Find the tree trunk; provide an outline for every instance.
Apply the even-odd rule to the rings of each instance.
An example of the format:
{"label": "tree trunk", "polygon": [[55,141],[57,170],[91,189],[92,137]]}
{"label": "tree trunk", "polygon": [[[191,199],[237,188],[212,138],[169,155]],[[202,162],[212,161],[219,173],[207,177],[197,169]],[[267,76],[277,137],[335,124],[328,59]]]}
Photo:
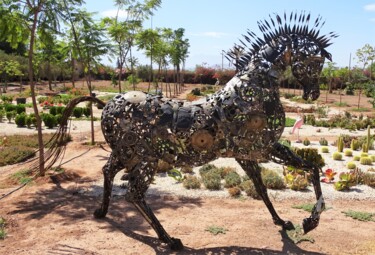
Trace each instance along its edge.
{"label": "tree trunk", "polygon": [[[91,126],[91,144],[94,145],[95,143],[94,127],[94,123],[93,110],[92,103],[90,105],[90,109],[91,113],[90,114],[91,119],[90,117]],[[94,96],[92,94],[91,77],[91,67],[92,66],[88,65],[88,75],[86,79],[90,95],[90,96]]]}
{"label": "tree trunk", "polygon": [[49,89],[50,91],[54,90],[52,88],[52,82],[51,67],[49,60],[48,62],[48,69],[47,67],[48,73],[48,81]]}
{"label": "tree trunk", "polygon": [[75,61],[73,57],[72,58],[72,62],[71,60],[72,66],[72,75],[71,79],[72,83],[72,87],[75,88],[75,78],[74,80],[75,72]]}
{"label": "tree trunk", "polygon": [[42,124],[40,116],[38,110],[37,106],[35,90],[35,86],[33,74],[34,74],[33,65],[33,49],[35,41],[35,36],[39,12],[42,6],[42,4],[40,4],[34,11],[34,16],[30,39],[29,50],[28,64],[29,74],[29,78],[31,93],[33,108],[35,115],[37,123],[38,140],[39,150],[39,174],[42,176],[46,175],[45,174],[44,157],[44,149],[42,129]]}
{"label": "tree trunk", "polygon": [[119,70],[119,74],[118,78],[119,76],[118,83],[119,89],[119,93],[122,93],[121,84],[122,77],[123,63],[120,63]]}

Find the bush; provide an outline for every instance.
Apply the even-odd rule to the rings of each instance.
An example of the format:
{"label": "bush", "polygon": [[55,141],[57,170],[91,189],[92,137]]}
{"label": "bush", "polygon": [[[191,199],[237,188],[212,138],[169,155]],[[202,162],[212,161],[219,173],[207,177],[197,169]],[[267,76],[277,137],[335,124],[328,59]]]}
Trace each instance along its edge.
{"label": "bush", "polygon": [[63,114],[64,111],[66,107],[62,106],[57,106],[56,109],[56,114]]}
{"label": "bush", "polygon": [[360,159],[361,157],[357,155],[353,157],[353,160],[356,161],[360,161]]}
{"label": "bush", "polygon": [[29,115],[27,115],[25,120],[26,124],[27,127],[30,128],[31,128],[31,127],[33,123],[32,121],[32,117]]}
{"label": "bush", "polygon": [[303,145],[308,146],[310,145],[310,142],[308,138],[305,138],[303,141]]}
{"label": "bush", "polygon": [[348,162],[347,164],[347,168],[350,169],[355,169],[356,168],[356,164],[353,162]]}
{"label": "bush", "polygon": [[360,160],[360,164],[365,165],[372,165],[372,161],[370,157],[361,157]]}
{"label": "bush", "polygon": [[84,107],[82,110],[84,115],[87,117],[90,117],[91,115],[91,109],[88,107]]}
{"label": "bush", "polygon": [[293,151],[299,156],[303,159],[309,162],[314,162],[317,166],[321,167],[325,166],[325,163],[323,157],[319,154],[317,149],[313,148],[293,148]]}
{"label": "bush", "polygon": [[18,127],[24,127],[26,124],[26,117],[27,117],[25,113],[20,113],[22,114],[18,114],[15,118],[15,122]]}
{"label": "bush", "polygon": [[329,153],[329,148],[326,146],[322,147],[321,148],[321,152],[324,153]]}
{"label": "bush", "polygon": [[210,171],[210,170],[218,168],[215,165],[211,164],[205,164],[207,165],[203,165],[199,170],[200,175],[202,176]]}
{"label": "bush", "polygon": [[6,119],[7,117],[9,124],[14,117],[15,115],[15,112],[13,111],[8,111],[10,112],[6,112]]}
{"label": "bush", "polygon": [[5,147],[0,150],[0,166],[10,165],[16,163],[21,162],[34,156],[35,155],[35,151],[34,149],[23,146],[8,146],[10,147]]}
{"label": "bush", "polygon": [[221,178],[220,174],[214,171],[210,171],[202,175],[202,181],[205,187],[209,190],[220,190],[221,188]]}
{"label": "bush", "polygon": [[286,174],[285,179],[287,186],[291,189],[296,191],[305,190],[307,187],[309,183],[308,179],[304,176],[299,174]]}
{"label": "bush", "polygon": [[187,176],[186,176],[183,182],[183,186],[187,189],[199,189],[201,185],[200,179],[195,176],[191,176],[189,175]]}
{"label": "bush", "polygon": [[5,111],[8,112],[12,112],[17,110],[17,106],[12,104],[5,104],[4,107]]}
{"label": "bush", "polygon": [[333,159],[336,160],[342,160],[342,154],[338,152],[334,152],[332,156]]}
{"label": "bush", "polygon": [[56,121],[56,125],[60,125],[62,119],[62,115],[60,114],[56,114],[55,117]]}
{"label": "bush", "polygon": [[247,196],[251,197],[255,199],[260,199],[260,196],[256,190],[254,183],[253,184],[252,180],[246,180],[240,184],[240,188],[247,194]]}
{"label": "bush", "polygon": [[83,112],[83,108],[81,107],[75,107],[73,110],[73,116],[77,118],[83,117],[82,116]]}
{"label": "bush", "polygon": [[228,193],[229,193],[231,197],[237,197],[241,195],[241,189],[238,187],[232,187],[228,189]]}
{"label": "bush", "polygon": [[52,106],[49,108],[49,112],[50,114],[55,116],[57,113],[57,107],[56,106]]}
{"label": "bush", "polygon": [[225,179],[225,183],[224,187],[229,188],[231,188],[240,185],[241,181],[241,179],[240,175],[236,172],[230,172],[223,178]]}
{"label": "bush", "polygon": [[42,115],[42,119],[43,121],[45,126],[51,129],[56,126],[57,123],[56,120],[55,116],[51,115],[53,114],[44,114]]}
{"label": "bush", "polygon": [[193,168],[190,166],[185,165],[187,166],[182,166],[181,168],[181,172],[187,174],[193,173]]}
{"label": "bush", "polygon": [[16,113],[18,114],[25,113],[26,112],[26,108],[24,104],[18,104],[20,105],[16,105]]}
{"label": "bush", "polygon": [[347,149],[344,151],[344,155],[350,157],[353,155],[353,151],[351,149]]}
{"label": "bush", "polygon": [[371,173],[365,173],[363,176],[363,184],[370,186],[370,187],[375,188],[375,174]]}
{"label": "bush", "polygon": [[324,138],[322,137],[321,139],[320,137],[319,144],[323,146],[327,146],[328,145],[328,141]]}
{"label": "bush", "polygon": [[233,172],[236,172],[236,169],[233,167],[221,167],[220,170],[221,170],[220,174],[221,172],[221,177],[223,178],[227,177],[225,176]]}
{"label": "bush", "polygon": [[1,109],[0,110],[0,122],[2,122],[2,120],[5,116],[6,114],[4,113],[6,112]]}
{"label": "bush", "polygon": [[194,88],[191,92],[192,95],[196,96],[200,96],[201,94],[201,90],[198,88]]}
{"label": "bush", "polygon": [[263,168],[261,173],[263,182],[267,188],[272,189],[283,189],[285,188],[285,184],[283,178],[278,174],[274,171],[266,168]]}

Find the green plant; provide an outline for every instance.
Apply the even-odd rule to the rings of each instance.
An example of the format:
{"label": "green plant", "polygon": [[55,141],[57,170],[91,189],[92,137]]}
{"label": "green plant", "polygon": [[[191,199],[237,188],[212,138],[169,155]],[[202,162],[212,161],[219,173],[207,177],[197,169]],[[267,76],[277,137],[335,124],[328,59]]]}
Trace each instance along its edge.
{"label": "green plant", "polygon": [[350,148],[354,151],[355,150],[359,150],[360,145],[359,144],[358,140],[356,139],[352,139],[351,142]]}
{"label": "green plant", "polygon": [[329,148],[327,146],[323,146],[322,148],[321,146],[321,152],[324,153],[329,153]]}
{"label": "green plant", "polygon": [[335,160],[342,160],[342,154],[339,152],[335,152],[332,154],[332,158]]}
{"label": "green plant", "polygon": [[310,145],[310,140],[307,138],[306,137],[303,141],[303,145],[308,146]]}
{"label": "green plant", "polygon": [[328,141],[323,137],[321,139],[320,137],[319,144],[323,146],[327,146],[328,145]]}
{"label": "green plant", "polygon": [[49,109],[49,113],[55,116],[57,113],[57,106],[51,106]]}
{"label": "green plant", "polygon": [[285,127],[293,127],[296,121],[296,119],[288,117],[286,117],[285,122]]}
{"label": "green plant", "polygon": [[360,160],[360,164],[365,165],[372,165],[372,159],[369,157],[361,157]]}
{"label": "green plant", "polygon": [[56,109],[56,114],[63,114],[64,111],[66,107],[62,106],[57,106]]}
{"label": "green plant", "polygon": [[309,162],[314,162],[317,166],[321,167],[325,166],[325,163],[323,158],[319,153],[317,149],[313,148],[293,148],[293,151],[299,156],[303,159]]}
{"label": "green plant", "polygon": [[7,223],[6,224],[6,220],[2,217],[0,217],[0,240],[4,240],[5,239],[7,235],[6,230],[5,228]]}
{"label": "green plant", "polygon": [[347,164],[347,168],[350,169],[355,169],[356,168],[356,164],[353,162],[348,162]]}
{"label": "green plant", "polygon": [[91,108],[89,107],[86,107],[82,108],[83,113],[86,117],[90,117],[91,113]]}
{"label": "green plant", "polygon": [[17,106],[13,104],[9,103],[8,103],[4,105],[4,108],[6,112],[12,112],[17,110]]}
{"label": "green plant", "polygon": [[24,184],[29,182],[34,178],[30,175],[33,173],[29,170],[21,170],[11,175],[11,179],[15,180],[16,181],[20,184]]}
{"label": "green plant", "polygon": [[334,188],[339,191],[341,191],[348,190],[350,187],[355,185],[354,181],[354,177],[352,173],[348,172],[341,172],[339,176],[339,181],[338,181],[334,184]]}
{"label": "green plant", "polygon": [[299,174],[293,174],[289,173],[285,175],[285,180],[287,187],[288,187],[293,190],[297,191],[304,190],[306,189],[309,183],[308,179],[304,176]]}
{"label": "green plant", "polygon": [[241,183],[239,187],[240,187],[240,189],[244,191],[247,195],[255,199],[260,199],[260,195],[259,194],[256,190],[255,186],[252,180],[246,180]]}
{"label": "green plant", "polygon": [[199,172],[201,176],[202,176],[208,172],[213,169],[217,169],[217,167],[215,165],[211,164],[205,164],[207,165],[203,165],[200,169],[199,167]]}
{"label": "green plant", "polygon": [[214,171],[208,171],[208,172],[202,175],[202,181],[205,187],[209,190],[220,190],[221,188],[221,177],[219,173]]}
{"label": "green plant", "polygon": [[375,155],[370,155],[369,157],[371,158],[372,162],[375,162]]}
{"label": "green plant", "polygon": [[2,120],[4,117],[6,115],[4,110],[0,109],[0,122],[2,122]]}
{"label": "green plant", "polygon": [[360,161],[360,157],[361,158],[359,155],[355,155],[353,158],[354,161]]}
{"label": "green plant", "polygon": [[200,189],[201,183],[199,179],[195,176],[188,175],[188,177],[187,175],[183,181],[183,186],[187,189]]}
{"label": "green plant", "polygon": [[214,235],[222,234],[226,234],[226,231],[229,231],[223,227],[218,226],[214,225],[210,226],[209,226],[204,230],[207,231]]}
{"label": "green plant", "polygon": [[369,156],[367,152],[362,152],[360,155],[360,157],[368,157]]}
{"label": "green plant", "polygon": [[270,189],[283,189],[285,188],[285,184],[283,179],[279,174],[274,171],[267,168],[262,168],[261,174],[262,178],[262,180],[265,186]]}
{"label": "green plant", "polygon": [[20,145],[21,146],[11,146],[3,147],[0,151],[0,166],[11,165],[16,163],[21,162],[34,156],[35,154],[35,149],[34,149]]}
{"label": "green plant", "polygon": [[25,113],[23,111],[23,113],[16,115],[15,120],[16,125],[19,127],[24,127],[26,124],[26,117],[27,117]]}
{"label": "green plant", "polygon": [[190,166],[186,165],[181,167],[181,172],[186,174],[193,173],[193,168]]}
{"label": "green plant", "polygon": [[241,181],[241,179],[240,175],[236,172],[232,172],[234,171],[230,172],[226,175],[225,174],[224,180],[225,178],[225,183],[224,187],[227,188],[231,188],[240,185]]}
{"label": "green plant", "polygon": [[343,152],[344,144],[343,138],[344,137],[340,136],[337,141],[337,149],[338,149],[337,151],[339,152]]}
{"label": "green plant", "polygon": [[345,149],[344,154],[346,156],[351,157],[353,155],[353,151],[350,149]]}
{"label": "green plant", "polygon": [[27,115],[25,121],[26,126],[29,128],[31,128],[32,123],[33,125],[32,121],[32,117],[29,115]]}
{"label": "green plant", "polygon": [[326,183],[330,183],[334,180],[334,176],[338,173],[333,170],[334,169],[328,168],[330,169],[326,169],[324,172],[324,176],[325,176],[321,181]]}
{"label": "green plant", "polygon": [[312,212],[315,205],[314,204],[306,203],[308,204],[304,204],[296,205],[292,206],[292,208],[297,209],[301,209],[307,212],[311,212],[310,213]]}
{"label": "green plant", "polygon": [[15,112],[13,111],[9,111],[7,112],[6,113],[6,119],[7,117],[9,124],[14,117],[15,115]]}
{"label": "green plant", "polygon": [[57,125],[57,122],[55,116],[51,114],[47,113],[46,113],[42,115],[42,119],[44,123],[45,126],[51,129]]}
{"label": "green plant", "polygon": [[288,139],[281,139],[280,138],[279,143],[285,146],[290,148],[291,146],[291,141]]}
{"label": "green plant", "polygon": [[184,180],[184,176],[182,174],[179,170],[174,168],[175,169],[173,169],[168,172],[168,176],[172,178],[178,182],[182,182]]}
{"label": "green plant", "polygon": [[301,226],[297,224],[297,225],[294,226],[294,229],[290,230],[287,230],[286,232],[289,238],[296,244],[301,243],[299,242],[307,241],[313,243],[314,243],[314,239],[311,237],[305,234]]}
{"label": "green plant", "polygon": [[24,104],[18,104],[20,105],[16,105],[16,109],[15,110],[17,114],[25,113],[26,112],[26,108]]}
{"label": "green plant", "polygon": [[375,214],[373,213],[363,212],[359,211],[347,210],[349,211],[344,211],[342,212],[345,216],[350,217],[353,219],[361,221],[375,221]]}
{"label": "green plant", "polygon": [[236,172],[236,169],[233,167],[221,167],[218,172],[221,174],[221,178],[224,178],[229,174],[233,172],[237,173]]}
{"label": "green plant", "polygon": [[82,117],[83,113],[83,108],[81,107],[74,107],[73,111],[73,115],[75,118],[79,118]]}

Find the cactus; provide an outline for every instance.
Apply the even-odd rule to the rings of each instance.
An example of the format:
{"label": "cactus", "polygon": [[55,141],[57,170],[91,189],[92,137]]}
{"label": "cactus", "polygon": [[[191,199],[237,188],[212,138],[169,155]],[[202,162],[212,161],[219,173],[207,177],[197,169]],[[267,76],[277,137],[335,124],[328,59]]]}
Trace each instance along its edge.
{"label": "cactus", "polygon": [[321,149],[321,152],[324,153],[329,153],[329,148],[327,146],[323,146]]}
{"label": "cactus", "polygon": [[363,165],[372,165],[372,161],[370,157],[366,156],[368,157],[361,157],[360,159],[360,163]]}
{"label": "cactus", "polygon": [[338,139],[337,144],[338,152],[343,152],[344,147],[344,143],[343,138],[341,135]]}
{"label": "cactus", "polygon": [[332,156],[334,160],[342,160],[342,154],[339,152],[334,152]]}
{"label": "cactus", "polygon": [[353,160],[356,161],[360,161],[360,158],[362,158],[358,155],[357,155],[353,157]]}
{"label": "cactus", "polygon": [[368,150],[364,151],[363,149],[364,152],[368,152],[368,151],[370,148],[370,138],[371,140],[370,135],[370,125],[368,125],[367,128],[367,133],[366,148]]}
{"label": "cactus", "polygon": [[352,150],[351,149],[347,149],[344,151],[344,155],[349,157],[350,156],[354,155],[352,154]]}
{"label": "cactus", "polygon": [[321,144],[319,145],[326,146],[328,145],[328,142],[324,137],[320,138],[319,142]]}
{"label": "cactus", "polygon": [[347,168],[350,169],[355,169],[356,167],[356,166],[355,162],[348,162],[347,164]]}
{"label": "cactus", "polygon": [[357,139],[352,139],[351,142],[350,148],[354,151],[359,149],[359,143]]}
{"label": "cactus", "polygon": [[310,145],[310,142],[308,138],[305,138],[303,141],[303,145],[308,146]]}

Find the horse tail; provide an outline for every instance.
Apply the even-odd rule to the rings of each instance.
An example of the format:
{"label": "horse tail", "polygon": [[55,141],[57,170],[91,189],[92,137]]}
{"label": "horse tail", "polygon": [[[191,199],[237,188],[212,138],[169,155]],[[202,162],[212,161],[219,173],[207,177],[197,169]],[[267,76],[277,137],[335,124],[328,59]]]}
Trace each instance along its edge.
{"label": "horse tail", "polygon": [[[67,105],[62,114],[61,120],[59,124],[59,127],[55,134],[51,137],[49,141],[44,144],[44,148],[48,148],[44,153],[44,158],[45,170],[49,170],[65,151],[68,140],[68,120],[72,113],[74,109],[79,103],[87,101],[93,102],[104,107],[106,103],[96,97],[90,96],[83,96],[76,98],[72,99]],[[34,162],[34,163],[31,167],[32,170],[36,170],[40,167],[38,162]],[[36,157],[33,161],[38,159],[40,157]]]}

